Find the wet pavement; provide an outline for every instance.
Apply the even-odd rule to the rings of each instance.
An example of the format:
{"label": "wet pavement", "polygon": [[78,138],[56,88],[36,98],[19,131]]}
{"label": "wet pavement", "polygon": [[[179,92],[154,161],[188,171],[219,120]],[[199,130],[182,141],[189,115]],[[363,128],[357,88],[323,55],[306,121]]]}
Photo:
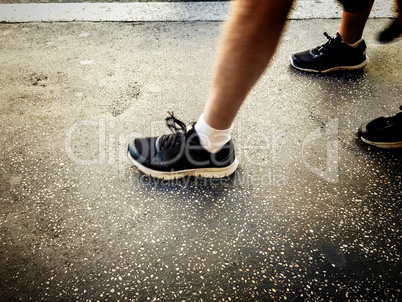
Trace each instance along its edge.
{"label": "wet pavement", "polygon": [[401,104],[402,81],[400,41],[383,46],[374,41],[376,34],[389,21],[369,19],[365,34],[370,62],[363,71],[322,75],[299,72],[289,67],[289,54],[325,43],[324,31],[335,33],[340,20],[291,21],[269,69],[251,93],[236,121],[233,135],[240,166],[235,174],[223,180],[191,178],[168,182],[149,179],[129,164],[125,154],[126,143],[134,136],[167,133],[163,121],[169,110],[186,122],[195,121],[201,113],[210,81],[221,23],[50,23],[0,24],[0,114],[1,118],[0,203],[0,301],[397,301],[401,301],[401,200],[402,150],[384,151],[362,145],[355,136],[361,122],[382,115],[394,115]]}

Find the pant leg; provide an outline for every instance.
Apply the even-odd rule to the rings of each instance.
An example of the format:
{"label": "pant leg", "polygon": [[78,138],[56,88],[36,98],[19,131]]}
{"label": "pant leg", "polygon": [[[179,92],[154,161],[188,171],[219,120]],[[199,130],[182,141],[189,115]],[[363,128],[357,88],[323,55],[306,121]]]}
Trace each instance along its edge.
{"label": "pant leg", "polygon": [[[338,0],[344,7],[345,10],[350,13],[360,13],[364,12],[367,7],[371,4],[371,0]],[[397,0],[399,1],[401,0]]]}

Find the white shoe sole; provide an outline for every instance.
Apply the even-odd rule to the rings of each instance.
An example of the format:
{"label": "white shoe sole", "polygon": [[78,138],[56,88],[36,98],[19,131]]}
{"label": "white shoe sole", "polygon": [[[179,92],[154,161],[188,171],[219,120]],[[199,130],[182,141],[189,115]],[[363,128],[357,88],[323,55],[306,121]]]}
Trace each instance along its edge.
{"label": "white shoe sole", "polygon": [[138,162],[134,159],[132,157],[128,151],[128,157],[133,164],[142,172],[147,175],[153,177],[166,180],[170,180],[182,178],[186,176],[202,177],[207,178],[222,178],[230,175],[234,173],[237,168],[239,163],[236,157],[234,161],[231,165],[221,168],[213,168],[191,169],[179,171],[160,171],[148,168],[144,166]]}
{"label": "white shoe sole", "polygon": [[322,73],[327,73],[332,71],[345,70],[355,70],[362,69],[367,65],[368,61],[368,57],[366,54],[366,59],[361,63],[357,65],[351,66],[339,66],[331,68],[321,71],[316,70],[312,69],[307,69],[299,67],[294,65],[292,58],[292,56],[290,56],[290,61],[292,66],[297,69],[300,70],[307,72]]}
{"label": "white shoe sole", "polygon": [[367,144],[380,148],[387,149],[402,148],[402,141],[398,142],[373,142],[363,138],[364,137],[360,137],[362,141],[366,143]]}

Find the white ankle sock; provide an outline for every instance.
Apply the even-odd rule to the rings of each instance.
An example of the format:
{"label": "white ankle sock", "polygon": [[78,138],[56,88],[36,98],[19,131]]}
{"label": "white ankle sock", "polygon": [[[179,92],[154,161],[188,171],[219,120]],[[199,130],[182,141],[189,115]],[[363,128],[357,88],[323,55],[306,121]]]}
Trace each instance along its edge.
{"label": "white ankle sock", "polygon": [[202,114],[197,122],[194,127],[199,137],[200,142],[201,146],[211,153],[216,153],[221,150],[224,145],[230,140],[231,136],[230,136],[233,126],[228,129],[222,130],[218,130],[213,128],[208,125],[204,119],[203,114]]}
{"label": "white ankle sock", "polygon": [[347,42],[348,45],[354,48],[357,48],[363,39],[362,37],[361,39],[360,39],[354,43],[352,44],[348,44]]}

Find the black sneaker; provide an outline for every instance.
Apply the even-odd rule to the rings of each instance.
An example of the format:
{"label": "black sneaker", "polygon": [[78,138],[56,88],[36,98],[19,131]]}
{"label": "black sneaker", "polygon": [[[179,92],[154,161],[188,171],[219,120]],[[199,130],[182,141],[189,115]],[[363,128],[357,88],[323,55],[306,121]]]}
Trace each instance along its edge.
{"label": "black sneaker", "polygon": [[394,21],[385,29],[380,33],[378,37],[378,41],[381,43],[387,43],[393,41],[394,39],[399,37],[402,31],[402,26],[398,20],[399,19],[394,19]]}
{"label": "black sneaker", "polygon": [[139,170],[146,174],[156,178],[167,179],[176,179],[188,176],[215,178],[220,178],[231,175],[236,169],[238,165],[238,161],[235,155],[233,143],[230,139],[218,153],[211,153],[204,149],[200,144],[198,136],[194,128],[194,123],[187,129],[186,125],[171,114],[166,120],[166,124],[173,133],[157,137],[137,138],[128,145],[128,156],[132,163],[137,166]]}
{"label": "black sneaker", "polygon": [[[401,112],[392,117],[380,117],[362,125],[359,130],[359,135],[362,141],[368,144],[375,146],[379,148],[402,148],[402,112]],[[399,109],[402,110],[402,105]]]}
{"label": "black sneaker", "polygon": [[324,73],[337,70],[352,70],[364,68],[368,61],[365,52],[367,47],[363,39],[357,48],[352,47],[346,43],[343,42],[341,37],[338,32],[334,37],[330,37],[327,33],[323,33],[328,39],[327,43],[310,50],[309,50],[292,55],[290,59],[292,66],[300,70],[312,72]]}

